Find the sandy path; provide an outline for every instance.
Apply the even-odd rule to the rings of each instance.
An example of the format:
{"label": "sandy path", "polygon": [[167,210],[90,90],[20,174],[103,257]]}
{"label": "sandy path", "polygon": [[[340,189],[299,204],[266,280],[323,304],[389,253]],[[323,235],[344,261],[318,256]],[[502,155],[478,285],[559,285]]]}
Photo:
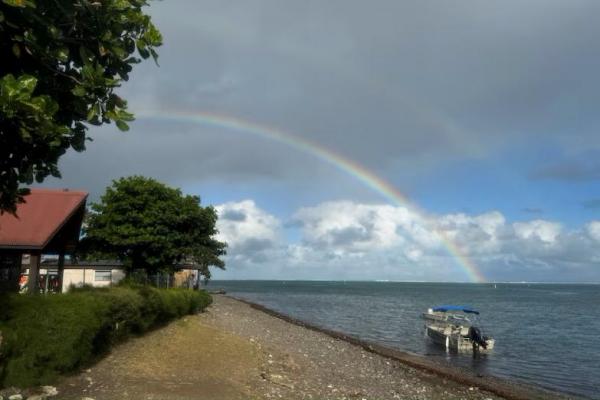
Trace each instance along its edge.
{"label": "sandy path", "polygon": [[98,400],[107,399],[213,399],[217,400],[282,398],[287,399],[496,399],[497,397],[473,387],[469,388],[407,366],[399,362],[382,357],[340,340],[283,321],[227,297],[215,296],[215,303],[203,314],[188,317],[139,338],[133,339],[114,349],[112,353],[86,372],[66,379],[58,386],[60,399],[80,399],[86,396]]}

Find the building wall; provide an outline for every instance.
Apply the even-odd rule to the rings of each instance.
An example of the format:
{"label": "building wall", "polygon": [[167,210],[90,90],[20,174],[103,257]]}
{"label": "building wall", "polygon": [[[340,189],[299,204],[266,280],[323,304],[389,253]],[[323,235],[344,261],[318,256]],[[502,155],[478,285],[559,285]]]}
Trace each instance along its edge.
{"label": "building wall", "polygon": [[196,283],[197,279],[197,271],[190,269],[186,269],[178,271],[174,274],[173,281],[173,287],[182,287],[191,288]]}
{"label": "building wall", "polygon": [[[89,268],[69,268],[64,270],[63,281],[63,292],[67,292],[71,285],[78,287],[83,286],[84,284],[96,287],[105,287],[116,284],[122,280],[125,276],[125,272],[121,269],[96,269],[91,267]],[[110,271],[110,280],[99,280],[99,274],[95,273],[98,271],[106,272]],[[101,277],[106,277],[103,273]]]}

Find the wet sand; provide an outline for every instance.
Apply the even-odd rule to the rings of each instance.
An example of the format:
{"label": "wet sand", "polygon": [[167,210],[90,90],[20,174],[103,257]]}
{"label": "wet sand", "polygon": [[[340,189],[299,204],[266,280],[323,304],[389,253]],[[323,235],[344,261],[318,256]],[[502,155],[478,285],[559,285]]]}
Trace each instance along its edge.
{"label": "wet sand", "polygon": [[90,369],[78,375],[66,378],[58,387],[60,399],[166,399],[170,400],[205,399],[422,399],[548,399],[556,396],[485,377],[472,376],[436,366],[424,358],[357,341],[335,332],[324,332],[268,310],[221,295],[214,295],[214,303],[205,313],[185,318],[139,338],[133,339],[117,347],[107,356]]}

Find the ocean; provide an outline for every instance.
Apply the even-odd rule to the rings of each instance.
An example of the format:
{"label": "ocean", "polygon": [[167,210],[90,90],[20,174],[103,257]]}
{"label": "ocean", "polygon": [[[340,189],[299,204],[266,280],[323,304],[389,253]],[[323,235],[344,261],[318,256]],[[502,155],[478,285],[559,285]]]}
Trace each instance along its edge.
{"label": "ocean", "polygon": [[[261,304],[276,311],[319,326],[343,332],[357,337],[433,358],[442,363],[468,368],[478,373],[505,378],[555,391],[587,398],[600,399],[600,286],[569,284],[507,284],[364,282],[293,281],[211,281],[208,290],[225,289],[229,295]],[[432,344],[424,335],[424,321],[421,316],[429,307],[440,304],[468,305],[481,312],[478,323],[485,333],[496,339],[495,349],[490,353],[474,357],[470,354],[452,354]]]}

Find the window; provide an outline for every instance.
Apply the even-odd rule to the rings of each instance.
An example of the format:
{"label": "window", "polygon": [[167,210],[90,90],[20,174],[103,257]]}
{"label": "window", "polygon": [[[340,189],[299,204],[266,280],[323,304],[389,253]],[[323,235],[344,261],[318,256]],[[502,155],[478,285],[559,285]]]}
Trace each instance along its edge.
{"label": "window", "polygon": [[112,273],[110,270],[104,271],[100,270],[96,270],[95,273],[95,281],[110,282],[112,279]]}

